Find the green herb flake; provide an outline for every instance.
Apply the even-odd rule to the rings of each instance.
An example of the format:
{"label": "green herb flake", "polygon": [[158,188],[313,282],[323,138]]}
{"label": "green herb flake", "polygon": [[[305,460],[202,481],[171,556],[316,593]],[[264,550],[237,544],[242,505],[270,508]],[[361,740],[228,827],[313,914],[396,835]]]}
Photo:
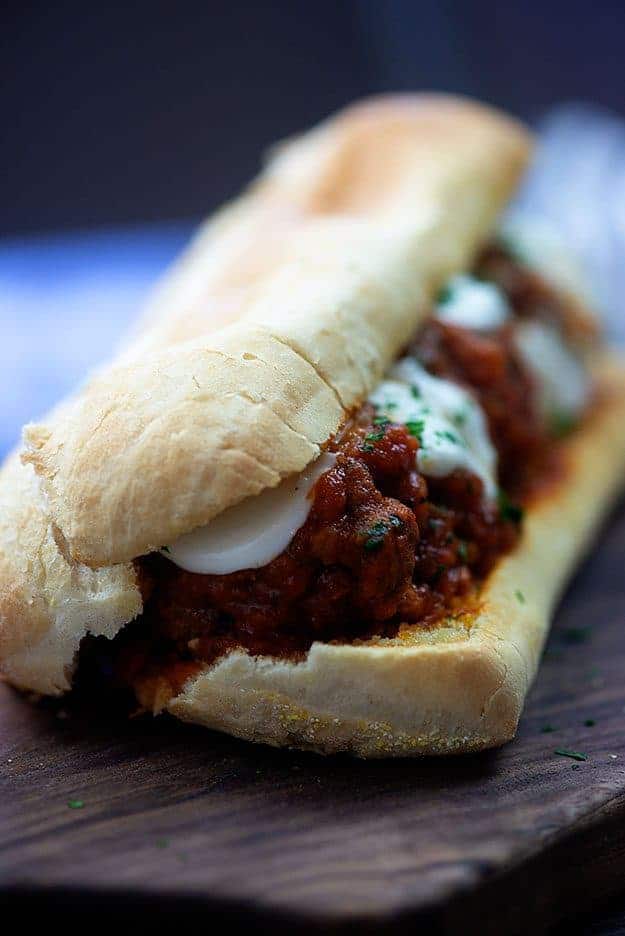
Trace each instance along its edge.
{"label": "green herb flake", "polygon": [[82,809],[85,805],[83,800],[79,799],[70,799],[67,803],[68,808],[73,809]]}
{"label": "green herb flake", "polygon": [[386,426],[388,425],[388,420],[384,419],[384,421],[378,423],[379,427],[376,431],[367,434],[364,438],[364,440],[360,447],[363,452],[370,453],[374,451],[376,443],[384,439]]}
{"label": "green herb flake", "polygon": [[554,752],[556,755],[570,758],[576,761],[587,761],[588,757],[585,753],[558,748]]}
{"label": "green herb flake", "polygon": [[376,416],[373,420],[373,424],[385,427],[390,424],[390,420],[385,416]]}
{"label": "green herb flake", "polygon": [[453,420],[457,427],[461,427],[465,425],[467,418],[467,414],[466,410],[460,410],[453,415]]}
{"label": "green herb flake", "polygon": [[460,560],[464,563],[466,563],[468,556],[468,548],[466,542],[460,541],[457,548],[457,554]]}
{"label": "green herb flake", "polygon": [[166,848],[170,845],[169,840],[166,838],[160,838],[155,841],[155,843],[156,847],[161,849]]}
{"label": "green herb flake", "polygon": [[500,489],[498,493],[498,504],[501,518],[512,522],[518,524],[522,521],[524,513],[523,509],[518,505],[513,503],[508,496],[505,491]]}
{"label": "green herb flake", "polygon": [[453,289],[451,285],[447,283],[440,289],[438,294],[436,300],[437,305],[443,305],[448,303],[452,299],[453,295]]}
{"label": "green herb flake", "polygon": [[411,385],[410,390],[412,397],[416,399],[420,399],[422,395],[420,390],[418,386],[414,385]]}
{"label": "green herb flake", "polygon": [[549,416],[549,428],[551,435],[557,438],[562,438],[568,436],[575,428],[577,421],[574,415],[565,411],[556,411]]}
{"label": "green herb flake", "polygon": [[424,430],[425,425],[423,420],[412,420],[405,423],[407,431],[412,435],[417,438],[420,444],[422,444],[422,434]]}
{"label": "green herb flake", "polygon": [[386,535],[389,531],[389,526],[383,521],[379,521],[370,528],[364,532],[366,538],[364,544],[364,549],[369,552],[377,551],[382,545]]}
{"label": "green herb flake", "polygon": [[437,430],[435,434],[437,439],[440,441],[445,440],[449,441],[454,444],[459,445],[463,445],[463,442],[455,434],[448,430]]}
{"label": "green herb flake", "polygon": [[526,602],[525,596],[521,590],[517,589],[514,594],[517,600],[520,604],[525,604]]}
{"label": "green herb flake", "polygon": [[584,726],[587,727],[593,727],[596,725],[596,721],[593,719],[586,719],[584,722]]}
{"label": "green herb flake", "polygon": [[541,728],[541,733],[552,733],[557,730],[554,726],[548,723],[548,724],[543,725]]}

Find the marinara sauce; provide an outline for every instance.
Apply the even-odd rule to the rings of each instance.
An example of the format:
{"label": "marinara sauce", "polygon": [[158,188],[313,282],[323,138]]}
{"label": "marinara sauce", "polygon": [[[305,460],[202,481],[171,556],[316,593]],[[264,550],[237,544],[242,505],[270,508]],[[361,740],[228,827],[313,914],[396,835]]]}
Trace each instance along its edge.
{"label": "marinara sauce", "polygon": [[[262,568],[217,575],[188,573],[157,553],[135,561],[145,604],[141,619],[116,637],[115,670],[123,683],[137,687],[157,673],[177,689],[196,668],[239,646],[252,654],[300,658],[314,641],[345,641],[396,635],[403,624],[429,627],[463,609],[493,565],[518,541],[522,512],[518,505],[543,481],[553,457],[553,442],[536,407],[532,378],[515,350],[510,323],[487,335],[433,319],[424,326],[408,350],[430,373],[467,387],[482,407],[498,457],[499,483],[505,492],[495,501],[484,498],[481,478],[460,469],[442,479],[426,478],[416,469],[415,455],[420,443],[407,426],[377,416],[373,405],[363,405],[328,447],[337,455],[335,465],[315,483],[309,516],[284,552]],[[534,315],[554,321],[564,315],[560,299],[535,275],[523,270],[499,247],[483,253],[478,266],[503,287],[517,316]]]}

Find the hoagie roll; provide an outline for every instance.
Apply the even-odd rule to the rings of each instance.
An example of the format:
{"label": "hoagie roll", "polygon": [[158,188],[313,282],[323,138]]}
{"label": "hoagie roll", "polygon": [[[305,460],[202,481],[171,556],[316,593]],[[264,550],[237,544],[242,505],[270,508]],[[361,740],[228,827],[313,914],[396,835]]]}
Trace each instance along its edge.
{"label": "hoagie roll", "polygon": [[499,230],[500,218],[530,156],[530,134],[516,122],[477,104],[445,97],[416,95],[378,99],[356,105],[302,137],[280,146],[251,190],[208,222],[159,289],[120,354],[44,421],[25,427],[23,449],[9,458],[0,477],[0,659],[3,672],[14,685],[47,694],[67,693],[75,682],[132,692],[140,707],[268,743],[371,756],[448,753],[494,746],[512,738],[540,657],[554,603],[620,487],[625,463],[625,378],[602,348],[595,320],[576,290],[547,274]]}

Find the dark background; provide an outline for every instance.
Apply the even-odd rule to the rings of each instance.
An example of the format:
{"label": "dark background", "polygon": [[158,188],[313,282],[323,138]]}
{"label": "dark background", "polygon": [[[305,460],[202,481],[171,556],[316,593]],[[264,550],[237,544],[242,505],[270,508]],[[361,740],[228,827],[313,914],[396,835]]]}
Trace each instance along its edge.
{"label": "dark background", "polygon": [[199,216],[239,188],[256,171],[262,150],[273,141],[305,127],[357,96],[390,89],[433,88],[472,94],[534,120],[562,100],[584,99],[624,113],[625,3],[621,0],[595,2],[412,0],[257,0],[102,3],[91,0],[36,3],[8,1],[0,9],[0,125],[1,129],[0,234]]}

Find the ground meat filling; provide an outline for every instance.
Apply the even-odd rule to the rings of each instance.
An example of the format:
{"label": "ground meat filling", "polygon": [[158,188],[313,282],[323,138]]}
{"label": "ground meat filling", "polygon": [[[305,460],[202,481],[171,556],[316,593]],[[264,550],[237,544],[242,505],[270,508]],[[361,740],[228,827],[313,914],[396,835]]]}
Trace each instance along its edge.
{"label": "ground meat filling", "polygon": [[[365,461],[355,456],[348,436],[337,449],[337,464],[318,480],[310,516],[283,553],[262,568],[235,572],[225,575],[201,575],[185,572],[161,557],[151,558],[144,566],[155,587],[146,609],[156,631],[174,639],[178,649],[204,660],[211,659],[236,643],[255,653],[275,653],[279,644],[284,654],[305,650],[316,639],[353,639],[370,628],[377,629],[395,615],[410,583],[419,531],[415,515],[403,502],[382,493]],[[405,474],[416,441],[400,428],[389,430],[386,471]]]}
{"label": "ground meat filling", "polygon": [[148,596],[144,616],[154,637],[179,657],[210,662],[237,645],[253,654],[296,655],[308,649],[314,640],[351,641],[373,635],[394,636],[401,623],[431,624],[453,608],[516,540],[518,523],[501,517],[498,507],[483,503],[481,479],[460,471],[430,484],[415,469],[416,438],[403,426],[377,420],[372,406],[364,407],[333,444],[337,464],[317,481],[310,516],[284,552],[263,568],[222,575],[201,575],[185,572],[160,555],[141,560],[144,593]]}
{"label": "ground meat filling", "polygon": [[498,453],[498,473],[501,486],[514,496],[521,497],[526,491],[536,470],[542,470],[544,454],[549,445],[548,432],[536,408],[533,380],[516,351],[513,340],[513,325],[505,327],[492,334],[481,334],[437,320],[431,320],[422,330],[410,350],[432,374],[458,383],[471,390],[478,400],[487,419],[491,439]]}
{"label": "ground meat filling", "polygon": [[502,243],[492,243],[482,251],[476,262],[475,275],[497,285],[504,293],[515,315],[521,318],[538,318],[560,330],[572,344],[583,345],[597,337],[597,327],[586,314],[580,313],[580,309],[559,291],[554,289],[542,276],[517,261]]}
{"label": "ground meat filling", "polygon": [[[553,445],[535,405],[532,378],[516,352],[510,324],[486,335],[431,319],[408,350],[434,375],[457,382],[472,391],[483,409],[498,456],[499,482],[507,494],[494,503],[483,497],[482,480],[464,471],[428,481],[416,470],[415,456],[420,442],[406,427],[377,416],[374,406],[365,404],[330,445],[337,463],[316,483],[309,518],[283,553],[262,568],[223,575],[188,574],[158,553],[136,560],[144,602],[143,618],[116,638],[113,667],[119,680],[137,691],[155,679],[168,679],[173,692],[198,665],[213,661],[237,646],[254,653],[299,659],[314,641],[352,641],[373,636],[395,637],[403,623],[427,627],[463,610],[497,560],[517,543],[522,512],[514,503],[530,494],[546,471]],[[541,280],[520,267],[499,247],[484,251],[477,268],[503,287],[516,315],[546,317],[564,331],[565,308]]]}

